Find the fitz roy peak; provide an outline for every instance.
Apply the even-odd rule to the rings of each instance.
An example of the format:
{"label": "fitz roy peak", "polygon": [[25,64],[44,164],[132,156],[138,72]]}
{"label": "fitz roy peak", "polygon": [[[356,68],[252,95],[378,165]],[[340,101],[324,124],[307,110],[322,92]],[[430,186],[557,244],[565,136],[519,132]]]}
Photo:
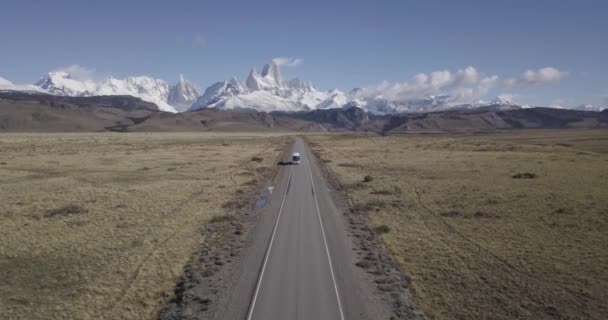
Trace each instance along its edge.
{"label": "fitz roy peak", "polygon": [[254,67],[246,79],[244,85],[234,78],[229,81],[218,82],[209,87],[205,92],[192,106],[189,110],[192,111],[206,108],[229,109],[253,109],[266,112],[279,111],[292,112],[313,110],[332,97],[332,92],[340,90],[324,91],[319,91],[308,81],[304,81],[296,78],[284,81],[279,66],[274,61],[264,66],[260,74]]}

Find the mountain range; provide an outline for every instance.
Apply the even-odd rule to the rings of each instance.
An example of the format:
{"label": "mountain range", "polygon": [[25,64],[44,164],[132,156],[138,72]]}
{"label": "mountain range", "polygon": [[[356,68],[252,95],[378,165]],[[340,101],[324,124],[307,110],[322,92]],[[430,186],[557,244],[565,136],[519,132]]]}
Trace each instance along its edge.
{"label": "mountain range", "polygon": [[159,111],[157,105],[129,95],[122,95],[79,97],[62,96],[39,92],[10,90],[0,92],[0,132],[102,132],[106,131],[123,132],[220,131],[282,131],[293,132],[364,131],[385,134],[418,133],[490,132],[523,129],[584,129],[608,129],[608,110],[596,112],[547,108],[526,108],[507,110],[500,110],[493,106],[471,109],[454,109],[429,113],[404,113],[392,115],[376,115],[358,107],[321,109],[295,112],[262,112],[249,109],[237,110],[213,108],[204,108],[191,112],[172,113]]}
{"label": "mountain range", "polygon": [[[356,107],[376,115],[386,115],[408,113],[424,113],[451,110],[467,110],[480,109],[498,111],[521,109],[521,106],[501,97],[489,102],[477,101],[470,103],[461,103],[449,95],[432,95],[424,98],[403,100],[392,100],[379,96],[369,96],[361,88],[356,88],[347,93],[337,89],[324,91],[316,88],[311,82],[296,78],[284,80],[279,65],[274,60],[264,66],[260,73],[253,67],[245,80],[241,81],[234,77],[228,80],[216,82],[207,88],[202,94],[196,85],[180,75],[177,83],[173,87],[163,80],[145,76],[129,77],[120,80],[110,76],[100,81],[89,79],[78,79],[64,71],[49,72],[33,85],[16,85],[0,76],[0,90],[25,91],[32,91],[60,96],[77,97],[108,96],[133,96],[156,105],[159,110],[174,113],[204,109],[235,110],[250,109],[263,112],[297,112],[338,108],[346,109]],[[572,109],[587,111],[600,111],[605,108],[588,105],[582,105]]]}

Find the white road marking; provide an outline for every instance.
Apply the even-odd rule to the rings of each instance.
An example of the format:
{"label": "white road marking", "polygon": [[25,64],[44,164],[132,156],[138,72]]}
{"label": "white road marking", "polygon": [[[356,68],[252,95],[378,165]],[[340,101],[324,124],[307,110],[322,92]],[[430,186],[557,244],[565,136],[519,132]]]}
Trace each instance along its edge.
{"label": "white road marking", "polygon": [[260,276],[257,283],[256,288],[249,312],[247,320],[251,320],[257,299],[257,298],[262,281],[264,274],[266,266],[273,243],[275,236],[277,228],[282,212],[283,207],[285,202],[287,191],[288,191],[291,177],[292,168],[290,165],[290,168],[287,183],[279,211],[273,230],[269,246],[268,247],[262,268]]}
{"label": "white road marking", "polygon": [[310,161],[307,156],[307,162],[308,164],[312,187],[318,216],[323,238],[324,242],[329,265],[334,287],[339,309],[340,315],[341,320],[345,320],[342,308],[340,298],[336,281],[334,273],[330,254],[325,234],[322,220],[319,207],[318,201],[316,196],[316,192],[311,168]]}

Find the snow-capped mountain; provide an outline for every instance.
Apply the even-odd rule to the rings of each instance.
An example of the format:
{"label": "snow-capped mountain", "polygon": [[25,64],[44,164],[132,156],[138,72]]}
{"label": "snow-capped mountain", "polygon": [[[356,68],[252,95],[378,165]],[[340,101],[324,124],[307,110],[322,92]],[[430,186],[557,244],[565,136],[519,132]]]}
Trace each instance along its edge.
{"label": "snow-capped mountain", "polygon": [[4,78],[0,77],[0,91],[4,90],[17,91],[29,91],[44,92],[42,91],[44,90],[37,86],[29,84],[23,85],[17,85],[10,81]]}
{"label": "snow-capped mountain", "polygon": [[[293,111],[310,110],[308,106],[301,103],[298,99],[304,99],[304,95],[298,93],[283,86],[282,82],[275,82],[274,78],[267,77],[257,74],[253,71],[248,79],[256,79],[249,82],[247,87],[235,78],[228,81],[217,82],[206,89],[204,94],[197,99],[189,110],[197,110],[205,108],[230,109],[253,109],[266,112],[279,111]],[[265,88],[263,89],[250,89],[253,88]]]}
{"label": "snow-capped mountain", "polygon": [[66,72],[60,71],[50,72],[37,82],[36,86],[51,94],[65,96],[84,96],[107,95],[129,95],[140,98],[145,101],[155,103],[161,111],[173,112],[177,112],[175,108],[167,103],[170,89],[168,84],[162,80],[144,76],[134,77],[128,77],[125,79],[117,79],[110,76],[99,82],[87,79],[74,79],[71,75]]}
{"label": "snow-capped mountain", "polygon": [[129,95],[140,98],[145,101],[155,103],[161,111],[176,112],[174,107],[167,103],[169,92],[169,86],[166,82],[162,80],[144,76],[137,77],[128,77],[125,79],[117,79],[110,76],[99,83],[93,95]]}
{"label": "snow-capped mountain", "polygon": [[93,95],[97,88],[97,84],[91,80],[74,80],[71,75],[66,72],[60,71],[55,72],[49,72],[38,81],[35,85],[41,88],[51,94],[65,96],[89,96]]}
{"label": "snow-capped mountain", "polygon": [[323,103],[329,107],[331,99],[336,99],[336,103],[332,107],[340,107],[346,102],[346,98],[336,98],[345,95],[338,90],[328,91],[319,91],[308,81],[304,81],[297,78],[287,80],[283,80],[280,68],[274,61],[265,65],[260,73],[253,67],[245,81],[244,85],[234,77],[229,81],[218,82],[209,87],[205,92],[192,106],[189,110],[197,110],[205,108],[232,109],[254,109],[267,112],[278,111],[294,112],[311,110],[321,108]]}
{"label": "snow-capped mountain", "polygon": [[1,77],[0,78],[0,88],[8,88],[14,86],[14,84],[12,82]]}
{"label": "snow-capped mountain", "polygon": [[174,107],[178,112],[186,111],[197,99],[200,95],[200,92],[196,85],[193,83],[184,79],[183,75],[180,74],[178,83],[170,88],[167,103]]}
{"label": "snow-capped mountain", "polygon": [[600,112],[607,108],[596,106],[595,106],[588,104],[583,104],[572,108],[573,110],[586,111],[593,111]]}
{"label": "snow-capped mountain", "polygon": [[472,109],[484,106],[492,105],[493,109],[504,110],[520,107],[504,99],[486,103],[477,102],[468,104],[463,104],[454,97],[447,95],[437,95],[419,99],[412,99],[405,101],[399,101],[391,100],[381,97],[366,96],[363,89],[357,87],[347,94],[337,89],[326,91],[317,90],[311,82],[295,78],[287,80],[283,80],[280,68],[274,61],[263,67],[262,72],[258,73],[256,69],[252,68],[243,85],[236,79],[218,82],[209,87],[201,97],[194,102],[189,110],[193,111],[205,108],[232,109],[254,109],[265,112],[280,111],[292,112],[322,109],[358,107],[375,114],[387,114],[443,111],[449,109]]}
{"label": "snow-capped mountain", "polygon": [[[488,102],[479,100],[470,102],[455,96],[444,94],[431,95],[420,98],[388,98],[381,93],[370,91],[365,88],[355,88],[346,93],[336,89],[326,91],[318,90],[311,82],[297,78],[284,80],[279,65],[274,61],[265,65],[260,74],[254,67],[242,82],[235,78],[214,83],[205,90],[202,95],[196,85],[180,76],[176,85],[170,86],[163,80],[144,76],[119,79],[108,77],[100,81],[76,78],[64,71],[50,72],[34,85],[16,85],[4,78],[0,78],[0,90],[35,91],[65,96],[128,95],[156,104],[163,111],[173,112],[192,111],[206,108],[227,109],[253,109],[265,112],[281,111],[292,112],[339,108],[345,109],[356,107],[375,114],[382,115],[402,113],[424,113],[451,110],[471,110],[480,108],[496,111],[516,109],[524,107],[510,101],[510,95],[506,94]],[[572,109],[588,111],[600,111],[606,108],[587,105],[581,105]]]}

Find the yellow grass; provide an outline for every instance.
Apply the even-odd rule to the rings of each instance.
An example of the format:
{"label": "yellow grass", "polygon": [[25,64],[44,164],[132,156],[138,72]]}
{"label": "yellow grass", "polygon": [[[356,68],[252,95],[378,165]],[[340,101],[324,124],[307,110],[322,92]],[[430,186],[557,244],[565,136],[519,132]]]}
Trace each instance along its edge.
{"label": "yellow grass", "polygon": [[[391,252],[396,256],[404,271],[412,277],[412,288],[418,302],[429,317],[437,319],[605,319],[608,312],[608,131],[527,131],[489,135],[415,135],[384,137],[368,135],[321,135],[308,137],[317,152],[348,193],[356,214],[366,214],[371,225],[384,232],[381,237]],[[511,177],[519,173],[533,173],[537,177],[530,179],[516,179]],[[371,181],[363,182],[365,175],[371,176]]]}
{"label": "yellow grass", "polygon": [[[261,181],[270,172],[279,153],[289,138],[269,135],[231,134],[101,134],[0,134],[0,319],[150,319],[156,316],[163,296],[169,292],[191,255],[205,238],[199,228],[212,217],[224,214],[223,203],[256,192],[255,181]],[[251,161],[253,156],[261,157],[263,161]]]}

